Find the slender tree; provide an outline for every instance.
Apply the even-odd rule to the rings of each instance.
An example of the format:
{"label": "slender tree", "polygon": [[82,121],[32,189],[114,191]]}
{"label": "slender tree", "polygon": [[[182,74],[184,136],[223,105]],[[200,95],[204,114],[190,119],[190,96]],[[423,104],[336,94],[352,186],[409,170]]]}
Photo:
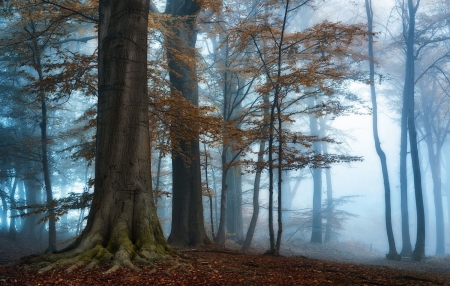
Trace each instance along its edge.
{"label": "slender tree", "polygon": [[[415,248],[412,254],[412,259],[421,261],[425,254],[425,219],[420,168],[418,149],[418,143],[415,119],[415,102],[414,98],[415,76],[415,53],[414,49],[415,39],[415,22],[416,14],[421,0],[417,0],[415,4],[412,0],[408,0],[404,9],[405,13],[403,19],[403,34],[406,46],[406,63],[405,78],[403,94],[403,99],[402,120],[404,120],[403,116],[406,116],[407,128],[408,132],[413,172],[414,182],[415,198],[417,217],[417,231]],[[402,122],[402,134],[406,127]],[[402,138],[404,139],[405,134]]]}
{"label": "slender tree", "polygon": [[373,19],[372,0],[365,0],[366,9],[368,24],[368,53],[370,58],[369,65],[369,74],[370,78],[369,81],[371,94],[372,108],[372,122],[373,134],[376,152],[379,157],[381,165],[385,195],[385,221],[389,247],[389,253],[385,255],[388,260],[397,260],[400,258],[396,249],[392,226],[391,196],[389,177],[387,166],[387,161],[386,156],[381,147],[381,144],[378,133],[378,109],[375,86],[375,67],[374,62],[373,39]]}

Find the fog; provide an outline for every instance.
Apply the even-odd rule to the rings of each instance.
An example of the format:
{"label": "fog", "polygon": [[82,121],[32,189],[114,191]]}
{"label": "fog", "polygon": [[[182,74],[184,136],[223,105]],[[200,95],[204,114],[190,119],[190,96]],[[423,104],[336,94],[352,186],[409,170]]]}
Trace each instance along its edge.
{"label": "fog", "polygon": [[[292,1],[297,4],[282,33],[276,29],[283,19],[283,2],[267,7],[264,1],[224,1],[228,6],[207,8],[199,13],[197,43],[194,53],[187,48],[175,60],[184,61],[199,75],[194,84],[199,90],[198,104],[202,109],[194,113],[186,103],[190,97],[174,101],[174,85],[169,79],[174,73],[165,41],[174,36],[165,30],[163,20],[154,20],[149,29],[148,77],[150,122],[152,186],[157,211],[165,238],[172,236],[173,194],[172,162],[179,157],[191,158],[180,150],[195,141],[200,145],[197,161],[201,172],[204,228],[209,238],[220,245],[220,225],[225,228],[227,245],[239,249],[244,242],[254,210],[253,201],[260,144],[265,148],[259,195],[259,213],[251,250],[262,252],[270,248],[269,207],[273,207],[273,227],[277,231],[278,191],[278,142],[287,152],[282,171],[282,195],[295,190],[295,195],[282,202],[283,230],[280,254],[302,254],[298,243],[309,244],[312,237],[314,214],[320,212],[321,238],[331,217],[326,217],[327,192],[326,169],[331,171],[332,196],[336,203],[330,243],[340,245],[359,244],[375,257],[384,257],[389,251],[385,217],[385,190],[379,157],[375,149],[369,71],[369,61],[375,62],[375,85],[378,107],[378,134],[386,156],[391,190],[392,228],[398,254],[402,249],[402,228],[400,167],[402,106],[405,92],[406,40],[401,11],[406,12],[403,1],[386,0],[373,3],[375,57],[371,60],[367,55],[367,22],[365,1]],[[51,221],[56,224],[57,250],[74,241],[86,225],[93,194],[98,185],[94,184],[97,103],[96,29],[94,23],[71,24],[67,29],[67,44],[59,34],[47,47],[41,39],[44,66],[38,71],[34,52],[13,39],[24,16],[15,9],[1,14],[1,43],[0,82],[2,90],[0,122],[0,187],[2,203],[1,236],[21,243],[31,240],[37,242],[34,251],[44,251],[51,236]],[[446,135],[449,131],[449,31],[440,7],[448,9],[446,1],[421,1],[416,18],[418,34],[414,46],[416,67],[413,71],[412,97],[415,101],[414,115],[418,133],[417,141],[425,212],[425,256],[437,255],[436,200],[442,202],[445,246],[445,255],[450,252],[450,218],[448,171],[449,144]],[[410,238],[414,250],[418,225],[412,156],[413,148],[407,147],[407,185]],[[352,34],[348,43],[334,35],[310,44],[311,34],[300,34],[322,24],[357,25],[341,34]],[[443,190],[435,193],[426,137],[431,137],[435,148],[442,148],[442,158],[437,163]],[[321,169],[321,199],[318,210],[314,210],[314,172]],[[285,52],[282,64],[276,65],[274,49],[282,46],[284,32],[296,43],[278,51]],[[437,135],[427,134],[425,108],[440,101],[430,120]],[[236,196],[228,198],[228,213],[221,214],[221,194],[224,189]],[[313,70],[317,66],[304,64],[320,54],[323,58],[316,61],[324,65],[312,76],[301,68]],[[300,81],[290,86],[279,78],[287,75]],[[165,1],[155,1],[157,12],[166,9]],[[306,164],[295,151],[311,155]],[[41,114],[41,104],[47,104],[48,118]],[[345,30],[342,26],[325,27],[321,30]],[[282,83],[272,84],[276,68],[280,69],[276,77]],[[268,122],[268,102],[272,108],[271,126]],[[172,128],[178,124],[185,127],[179,134]],[[314,123],[319,130],[329,134],[313,134]],[[337,156],[330,159],[320,148],[328,148],[328,153]],[[24,36],[24,43],[41,36]],[[274,193],[274,204],[269,206],[271,189]],[[233,219],[238,222],[233,226],[223,224]],[[302,49],[288,50],[300,42]],[[321,47],[316,52],[306,53],[313,47]],[[258,25],[267,13],[267,23]],[[48,138],[43,138],[42,128],[47,130]],[[49,150],[40,149],[44,141]],[[265,34],[267,26],[271,26],[270,34]]]}

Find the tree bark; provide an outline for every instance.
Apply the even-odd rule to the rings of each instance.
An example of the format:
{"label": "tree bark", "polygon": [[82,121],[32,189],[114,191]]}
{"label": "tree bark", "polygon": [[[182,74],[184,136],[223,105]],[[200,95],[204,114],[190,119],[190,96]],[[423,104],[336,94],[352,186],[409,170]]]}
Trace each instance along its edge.
{"label": "tree bark", "polygon": [[17,232],[16,225],[16,219],[17,218],[13,217],[17,215],[17,210],[15,209],[16,205],[15,194],[17,188],[18,182],[18,176],[17,174],[14,178],[14,182],[13,182],[11,187],[9,196],[10,198],[10,212],[11,216],[10,221],[10,225],[8,237],[12,240],[16,239]]}
{"label": "tree bark", "polygon": [[[322,243],[322,185],[322,169],[318,168],[313,168],[313,199],[312,222],[312,233],[310,243]],[[318,121],[314,113],[308,117],[310,117],[310,123],[311,135],[319,136]],[[313,149],[316,154],[321,154],[321,142],[313,142]],[[313,98],[309,98],[309,106],[312,107],[316,104]]]}
{"label": "tree bark", "polygon": [[264,111],[263,123],[264,123],[261,134],[261,139],[259,145],[258,158],[256,164],[256,171],[254,183],[253,196],[253,211],[252,216],[247,232],[244,242],[241,248],[241,251],[248,252],[254,235],[259,214],[260,205],[259,204],[259,196],[261,175],[264,169],[264,155],[266,146],[268,125],[265,123],[269,121],[269,95],[264,93],[263,97],[263,101],[265,106]]}
{"label": "tree bark", "polygon": [[[175,152],[172,156],[172,174],[173,178],[172,197],[172,228],[168,240],[171,245],[178,247],[191,246],[201,244],[209,244],[210,240],[207,236],[204,224],[202,197],[199,140],[197,130],[189,130],[190,133],[194,133],[193,139],[186,141],[181,138],[176,138],[179,142],[180,152]],[[196,17],[201,7],[196,1],[190,0],[183,1],[179,0],[167,0],[166,13],[174,17],[171,27],[170,35],[166,35],[166,42],[170,82],[172,86],[174,93],[179,92],[191,105],[198,106],[198,84],[196,67],[176,57],[176,53],[187,53],[191,57],[195,57],[195,45],[197,36],[196,25]],[[172,126],[171,134],[183,134],[188,127],[181,123]],[[187,162],[184,158],[188,158]]]}
{"label": "tree bark", "polygon": [[[378,116],[376,94],[374,82],[375,81],[374,77],[375,73],[374,68],[373,35],[372,24],[373,26],[373,17],[372,4],[371,0],[365,0],[368,23],[368,52],[370,59],[369,68],[370,66],[370,84],[372,107],[372,114],[373,134],[376,152],[380,160],[382,170],[383,182],[385,193],[385,221],[389,247],[389,253],[385,255],[388,260],[397,260],[400,258],[397,252],[393,233],[392,224],[391,197],[391,193],[386,156],[381,147],[381,144],[378,133]],[[409,230],[406,231],[409,235]]]}
{"label": "tree bark", "polygon": [[[433,185],[433,191],[435,211],[436,243],[436,256],[445,256],[445,242],[444,219],[444,215],[442,199],[442,180],[441,175],[442,147],[442,143],[446,136],[446,130],[442,135],[439,127],[435,129],[432,126],[434,121],[440,119],[434,118],[435,114],[433,114],[432,103],[427,100],[427,97],[436,97],[436,80],[433,80],[432,89],[429,94],[421,84],[421,96],[423,125],[425,132],[425,141],[427,146],[428,156],[432,177]],[[440,105],[435,108],[441,107]]]}
{"label": "tree bark", "polygon": [[113,260],[110,272],[124,266],[136,269],[132,262],[147,263],[159,259],[170,250],[164,238],[154,203],[151,181],[147,75],[147,54],[148,0],[111,0],[99,2],[99,17],[98,82],[99,86],[96,146],[94,195],[87,221],[86,227],[78,238],[71,246],[49,258],[56,262],[44,270],[58,265],[73,264],[69,271],[87,262],[92,267],[104,260]]}
{"label": "tree bark", "polygon": [[415,109],[414,98],[415,76],[415,58],[414,54],[415,32],[415,17],[420,1],[418,0],[414,6],[413,0],[408,0],[407,3],[408,14],[407,31],[404,31],[406,36],[406,65],[403,104],[407,111],[407,122],[413,172],[416,208],[417,216],[417,232],[415,248],[412,254],[412,259],[418,261],[422,260],[425,255],[425,219],[420,169],[419,158],[417,143],[417,133],[415,123],[415,117],[414,113]]}
{"label": "tree bark", "polygon": [[1,217],[2,225],[1,232],[6,234],[8,231],[7,215],[8,205],[6,199],[6,194],[3,189],[0,189],[0,198],[2,202],[2,213]]}
{"label": "tree bark", "polygon": [[[41,198],[41,186],[39,185],[34,173],[33,168],[27,165],[24,181],[26,198],[26,205],[29,206],[42,203]],[[25,219],[24,225],[21,231],[21,234],[28,239],[35,240],[37,232],[37,227],[36,223],[39,216],[35,214],[30,214]],[[31,208],[26,211],[29,213],[33,212],[37,209]]]}

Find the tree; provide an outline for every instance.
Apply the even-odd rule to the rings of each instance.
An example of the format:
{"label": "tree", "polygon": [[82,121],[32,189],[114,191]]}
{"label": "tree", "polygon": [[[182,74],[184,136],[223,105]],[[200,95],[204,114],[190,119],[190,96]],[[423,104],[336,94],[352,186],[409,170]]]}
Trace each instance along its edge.
{"label": "tree", "polygon": [[[413,172],[416,208],[417,216],[417,232],[415,248],[412,254],[412,259],[421,261],[425,254],[425,219],[423,199],[420,166],[419,161],[417,133],[415,122],[415,102],[414,98],[415,74],[415,52],[414,48],[415,40],[415,22],[416,14],[421,0],[417,0],[414,5],[413,0],[408,0],[403,14],[403,35],[406,47],[406,63],[405,78],[403,94],[402,123],[402,137],[401,142],[405,141],[406,135],[406,130],[408,130],[410,148]],[[402,151],[404,154],[406,151],[406,146],[403,146]],[[405,161],[406,153],[402,158],[402,162]]]}
{"label": "tree", "polygon": [[[172,175],[173,179],[172,194],[172,228],[168,240],[171,245],[179,247],[209,243],[204,224],[201,181],[199,131],[184,124],[185,119],[181,113],[176,122],[172,122],[171,131],[171,138],[174,149],[172,153]],[[195,54],[195,44],[197,39],[196,22],[196,17],[201,7],[197,1],[189,0],[185,1],[177,0],[167,0],[165,13],[173,17],[169,22],[168,29],[165,33],[165,45],[167,56],[172,95],[176,97],[180,96],[193,106],[198,107],[198,84],[196,68]]]}
{"label": "tree", "polygon": [[368,25],[368,54],[370,58],[369,67],[370,78],[369,81],[371,93],[372,109],[372,116],[373,134],[376,152],[379,157],[381,165],[385,195],[385,221],[389,247],[389,253],[385,255],[387,259],[392,260],[400,259],[396,249],[392,226],[391,195],[389,177],[388,173],[386,155],[382,149],[378,133],[378,110],[375,87],[375,77],[373,43],[373,19],[372,0],[365,0],[366,9]]}
{"label": "tree", "polygon": [[[242,45],[246,50],[248,44],[253,44],[255,53],[260,65],[257,69],[261,71],[261,84],[256,88],[260,95],[268,94],[268,120],[261,123],[267,128],[268,158],[265,166],[269,173],[269,226],[270,248],[267,253],[278,254],[281,242],[282,226],[282,172],[286,170],[299,169],[309,167],[315,169],[326,167],[335,162],[359,160],[353,157],[328,154],[322,154],[312,147],[314,143],[322,140],[335,142],[328,138],[320,138],[318,134],[308,136],[301,132],[292,132],[288,127],[295,116],[305,115],[320,116],[328,114],[338,114],[343,110],[339,103],[330,98],[335,94],[335,88],[345,79],[350,77],[351,71],[349,67],[351,60],[342,58],[344,50],[350,47],[363,33],[361,27],[335,23],[331,23],[326,21],[308,29],[298,31],[298,27],[290,27],[291,19],[297,16],[295,13],[306,5],[308,1],[293,2],[288,1],[280,5],[271,2],[262,4],[266,12],[258,16],[258,20],[240,28]],[[274,203],[274,188],[278,189],[276,201],[278,228],[276,239],[273,225]],[[310,98],[315,101],[309,108],[303,103]],[[355,52],[353,60],[359,60]],[[319,200],[319,209],[322,204]]]}
{"label": "tree", "polygon": [[[71,91],[79,87],[86,72],[91,67],[75,65],[75,59],[79,59],[75,53],[66,53],[62,51],[63,45],[75,40],[67,36],[74,31],[73,10],[69,12],[57,5],[51,5],[44,2],[34,3],[27,1],[18,0],[8,2],[8,9],[2,10],[2,15],[7,17],[10,30],[2,32],[2,48],[10,59],[8,60],[20,76],[20,83],[21,91],[27,94],[28,98],[23,105],[37,111],[34,117],[40,129],[39,155],[35,155],[42,165],[42,171],[47,205],[53,204],[52,173],[53,173],[51,144],[53,139],[50,133],[51,113],[59,99],[69,95]],[[56,247],[56,218],[51,206],[48,210],[48,226],[49,238],[47,251],[54,251]],[[86,8],[91,3],[87,1]],[[77,6],[76,2],[71,4]]]}
{"label": "tree", "polygon": [[59,265],[71,264],[69,271],[87,263],[91,267],[103,261],[112,260],[111,272],[122,266],[138,269],[131,262],[146,263],[160,258],[170,250],[164,238],[157,216],[151,186],[147,70],[147,37],[149,0],[113,0],[106,2],[101,1],[99,7],[98,44],[98,81],[99,85],[95,164],[95,174],[94,195],[86,226],[82,233],[73,244],[59,253],[54,254],[47,259],[55,262],[42,270],[47,270]]}
{"label": "tree", "polygon": [[[312,221],[312,229],[311,238],[310,242],[315,243],[322,243],[322,208],[321,210],[322,202],[322,168],[315,168],[312,170],[313,184],[313,198]],[[310,125],[311,135],[315,136],[319,136],[319,127],[318,120],[315,114],[310,114]],[[313,149],[316,154],[322,154],[321,142],[313,142]],[[310,97],[309,102],[309,107],[313,109],[316,104],[315,99]]]}

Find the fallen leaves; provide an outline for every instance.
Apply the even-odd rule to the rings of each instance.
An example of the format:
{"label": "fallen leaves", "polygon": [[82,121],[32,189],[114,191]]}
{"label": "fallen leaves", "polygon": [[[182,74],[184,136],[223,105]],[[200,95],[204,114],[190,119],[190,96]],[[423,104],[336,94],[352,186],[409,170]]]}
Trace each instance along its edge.
{"label": "fallen leaves", "polygon": [[446,285],[450,285],[450,275],[416,272],[391,268],[382,266],[368,266],[310,259],[303,257],[276,257],[268,255],[229,253],[223,251],[199,250],[181,251],[185,261],[190,261],[182,266],[171,270],[169,265],[162,263],[156,264],[156,267],[148,266],[140,267],[142,271],[136,272],[129,269],[120,269],[114,273],[108,274],[103,274],[108,268],[108,264],[102,264],[98,268],[90,270],[79,269],[70,274],[64,273],[64,268],[55,269],[43,274],[38,274],[38,269],[33,267],[0,267],[0,285]]}

